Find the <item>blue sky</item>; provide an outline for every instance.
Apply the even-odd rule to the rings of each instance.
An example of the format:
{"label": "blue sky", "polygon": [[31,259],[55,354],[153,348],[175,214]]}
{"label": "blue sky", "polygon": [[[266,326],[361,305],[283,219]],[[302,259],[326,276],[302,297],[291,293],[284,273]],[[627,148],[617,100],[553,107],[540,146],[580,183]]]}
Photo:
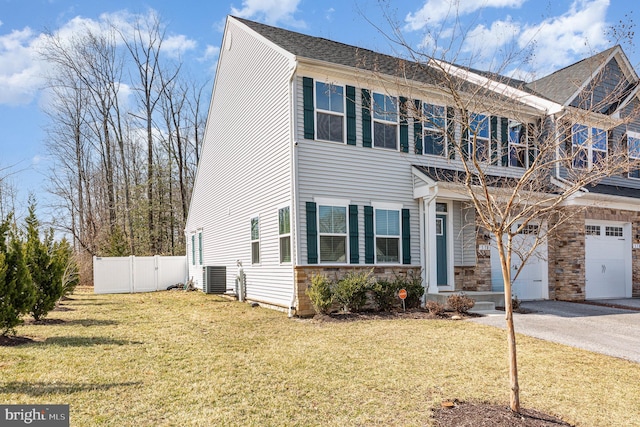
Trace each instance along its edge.
{"label": "blue sky", "polygon": [[[407,0],[382,2],[371,0],[233,0],[196,1],[76,0],[0,0],[0,177],[8,176],[18,190],[18,214],[23,215],[28,192],[35,193],[43,210],[51,199],[45,192],[50,165],[45,147],[47,117],[41,110],[42,76],[47,67],[34,56],[41,33],[47,31],[70,35],[78,25],[115,18],[126,22],[135,14],[147,14],[152,8],[167,25],[171,48],[180,53],[190,73],[213,81],[225,17],[230,14],[305,33],[392,54],[394,49],[376,27],[390,34],[390,27],[384,17],[385,12],[395,18],[406,40],[412,47],[430,52],[435,46],[457,41],[461,57],[473,57],[475,66],[490,64],[496,53],[512,47],[533,46],[530,64],[535,76],[540,76],[616,44],[616,35],[609,30],[623,23],[633,25],[633,2],[614,0],[543,1],[539,0],[441,0]],[[640,56],[632,44],[623,43],[623,48],[636,69],[640,61]],[[453,16],[460,17],[461,29],[454,29],[450,23]],[[459,38],[461,30],[467,35]]]}

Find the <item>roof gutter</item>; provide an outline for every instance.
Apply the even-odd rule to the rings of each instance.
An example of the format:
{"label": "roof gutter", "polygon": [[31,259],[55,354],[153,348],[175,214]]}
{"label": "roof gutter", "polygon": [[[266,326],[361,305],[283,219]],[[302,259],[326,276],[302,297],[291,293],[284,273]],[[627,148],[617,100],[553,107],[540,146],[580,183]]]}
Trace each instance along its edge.
{"label": "roof gutter", "polygon": [[517,100],[536,109],[545,111],[549,115],[558,113],[564,109],[562,105],[499,82],[462,68],[443,61],[431,58],[429,64],[454,76],[490,90]]}

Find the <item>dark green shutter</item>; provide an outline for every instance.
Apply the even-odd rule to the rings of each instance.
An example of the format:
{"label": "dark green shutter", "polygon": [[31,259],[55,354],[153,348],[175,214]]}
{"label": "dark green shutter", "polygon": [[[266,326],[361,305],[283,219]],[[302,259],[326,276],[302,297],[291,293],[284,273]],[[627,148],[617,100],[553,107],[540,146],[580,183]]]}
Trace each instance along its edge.
{"label": "dark green shutter", "polygon": [[503,117],[501,120],[501,136],[500,140],[501,142],[501,146],[500,151],[502,155],[502,159],[501,162],[502,166],[509,166],[509,155],[508,132],[509,132],[508,125],[508,118]]}
{"label": "dark green shutter", "polygon": [[365,264],[373,264],[375,260],[375,248],[374,233],[374,229],[373,206],[364,206],[365,244]]}
{"label": "dark green shutter", "polygon": [[318,264],[318,235],[317,230],[316,207],[316,203],[312,202],[306,202],[306,218],[307,234],[307,260],[308,264]]}
{"label": "dark green shutter", "polygon": [[304,139],[314,139],[314,108],[313,85],[313,78],[303,77],[303,99],[304,121]]}
{"label": "dark green shutter", "polygon": [[528,156],[529,164],[528,162],[529,168],[533,164],[537,155],[536,144],[536,133],[537,129],[536,125],[532,123],[527,123],[527,144]]}
{"label": "dark green shutter", "polygon": [[356,113],[355,96],[356,92],[355,87],[351,86],[346,86],[346,115],[347,137],[347,145],[356,145]]}
{"label": "dark green shutter", "polygon": [[416,110],[417,114],[414,118],[414,149],[416,154],[423,154],[423,146],[422,125],[422,121],[421,100],[414,100]]}
{"label": "dark green shutter", "polygon": [[349,205],[349,234],[350,256],[350,264],[359,264],[359,241],[358,226],[358,205]]}
{"label": "dark green shutter", "polygon": [[490,116],[490,157],[491,164],[497,165],[500,159],[498,148],[499,148],[498,139],[498,116]]}
{"label": "dark green shutter", "polygon": [[410,213],[409,209],[402,209],[402,264],[411,264],[411,255],[410,232]]}
{"label": "dark green shutter", "polygon": [[461,149],[462,159],[467,160],[469,159],[469,150],[470,128],[470,117],[467,111],[464,111],[462,118],[464,122],[462,125],[463,127],[461,141]]}
{"label": "dark green shutter", "polygon": [[400,102],[400,148],[401,152],[408,153],[409,144],[408,137],[407,105],[406,107],[407,99],[408,98],[402,97],[399,98]]}
{"label": "dark green shutter", "polygon": [[448,155],[449,159],[454,159],[456,151],[455,148],[455,111],[453,107],[447,107],[446,114],[447,116],[446,121],[447,133],[447,137]]}
{"label": "dark green shutter", "polygon": [[363,147],[372,147],[372,140],[371,117],[371,98],[370,91],[362,88],[362,129]]}

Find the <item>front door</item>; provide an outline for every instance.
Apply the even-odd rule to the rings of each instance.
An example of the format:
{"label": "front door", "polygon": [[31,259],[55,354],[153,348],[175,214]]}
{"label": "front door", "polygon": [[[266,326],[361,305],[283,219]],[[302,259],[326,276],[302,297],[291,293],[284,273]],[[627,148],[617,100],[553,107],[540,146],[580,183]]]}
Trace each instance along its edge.
{"label": "front door", "polygon": [[437,286],[448,286],[448,274],[447,251],[447,226],[446,215],[436,215],[436,222],[435,226],[436,236],[437,272]]}

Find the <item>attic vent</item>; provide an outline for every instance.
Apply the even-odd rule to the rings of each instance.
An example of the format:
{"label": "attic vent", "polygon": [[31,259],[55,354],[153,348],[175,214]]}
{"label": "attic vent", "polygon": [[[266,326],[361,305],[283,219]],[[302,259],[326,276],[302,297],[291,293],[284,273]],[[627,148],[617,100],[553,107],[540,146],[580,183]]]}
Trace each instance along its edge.
{"label": "attic vent", "polygon": [[226,289],[226,266],[204,266],[203,269],[203,291],[207,294],[221,294],[225,293]]}

